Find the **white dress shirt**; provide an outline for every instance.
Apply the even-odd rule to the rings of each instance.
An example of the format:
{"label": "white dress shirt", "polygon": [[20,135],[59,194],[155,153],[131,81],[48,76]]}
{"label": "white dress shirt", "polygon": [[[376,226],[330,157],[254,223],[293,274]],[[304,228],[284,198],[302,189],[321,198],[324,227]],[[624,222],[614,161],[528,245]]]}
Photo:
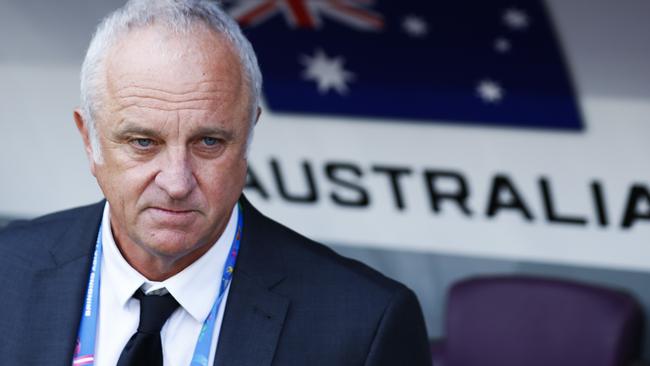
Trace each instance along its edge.
{"label": "white dress shirt", "polygon": [[[236,232],[238,209],[237,204],[233,209],[228,223],[220,238],[204,255],[182,271],[162,282],[150,281],[129,265],[117,247],[110,228],[110,219],[109,204],[106,202],[102,220],[103,255],[101,261],[101,275],[98,324],[95,355],[95,366],[115,366],[124,347],[132,335],[136,332],[139,321],[139,301],[131,297],[140,286],[148,294],[165,289],[176,299],[180,306],[170,317],[161,330],[164,366],[188,366],[192,359],[200,330],[217,297],[227,256]],[[229,289],[228,287],[218,310],[208,365],[213,364]]]}

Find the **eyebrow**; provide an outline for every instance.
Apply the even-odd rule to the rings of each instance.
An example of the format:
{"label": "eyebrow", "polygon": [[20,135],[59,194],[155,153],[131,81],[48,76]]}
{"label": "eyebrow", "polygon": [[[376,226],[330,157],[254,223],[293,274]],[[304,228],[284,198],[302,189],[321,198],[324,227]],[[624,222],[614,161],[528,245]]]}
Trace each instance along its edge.
{"label": "eyebrow", "polygon": [[[119,138],[125,138],[131,135],[138,135],[160,139],[162,139],[162,135],[158,130],[134,124],[130,122],[127,122],[114,133],[114,135]],[[227,140],[232,140],[234,136],[234,132],[218,127],[202,126],[191,132],[191,137],[194,138],[204,136],[217,136]]]}
{"label": "eyebrow", "polygon": [[157,130],[150,128],[133,124],[133,123],[126,122],[124,125],[119,128],[114,132],[114,136],[120,138],[124,138],[130,135],[140,135],[149,137],[160,138],[161,136]]}
{"label": "eyebrow", "polygon": [[217,136],[222,138],[228,141],[233,139],[234,134],[231,130],[227,130],[219,127],[210,127],[204,126],[198,128],[192,132],[192,137],[211,136]]}

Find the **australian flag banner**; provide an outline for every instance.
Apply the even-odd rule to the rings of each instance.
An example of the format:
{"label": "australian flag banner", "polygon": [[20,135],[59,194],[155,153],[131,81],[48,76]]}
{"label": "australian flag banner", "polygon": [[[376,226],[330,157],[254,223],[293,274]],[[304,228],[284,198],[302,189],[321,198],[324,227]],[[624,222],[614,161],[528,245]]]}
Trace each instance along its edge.
{"label": "australian flag banner", "polygon": [[582,121],[569,74],[557,39],[543,3],[539,0],[446,1],[423,0],[231,0],[224,2],[227,10],[240,23],[256,50],[265,80],[264,97],[269,108],[274,112],[381,119],[490,125],[572,130],[582,130]]}

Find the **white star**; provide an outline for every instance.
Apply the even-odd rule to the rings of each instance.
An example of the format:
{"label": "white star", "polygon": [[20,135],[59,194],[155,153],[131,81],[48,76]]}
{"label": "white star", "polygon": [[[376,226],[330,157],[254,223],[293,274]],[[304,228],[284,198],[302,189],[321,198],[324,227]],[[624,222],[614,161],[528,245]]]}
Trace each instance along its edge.
{"label": "white star", "polygon": [[492,104],[500,102],[504,97],[505,92],[501,86],[497,82],[487,79],[479,82],[476,89],[478,95],[484,102]]}
{"label": "white star", "polygon": [[494,48],[497,52],[502,53],[506,53],[510,51],[512,47],[511,42],[507,39],[503,37],[498,37],[494,42]]}
{"label": "white star", "polygon": [[426,21],[419,17],[412,15],[410,15],[405,17],[402,23],[402,27],[406,33],[413,37],[419,37],[417,38],[423,37],[428,34],[428,25]]}
{"label": "white star", "polygon": [[306,68],[303,72],[303,78],[307,80],[311,80],[316,82],[318,86],[318,91],[322,94],[326,94],[331,88],[343,95],[348,92],[348,83],[354,78],[354,74],[344,69],[343,65],[345,61],[341,56],[337,57],[329,58],[323,51],[318,49],[313,57],[304,55],[301,58],[301,62]]}
{"label": "white star", "polygon": [[511,8],[504,11],[503,16],[503,21],[505,25],[514,30],[523,30],[529,27],[530,23],[530,19],[526,12],[522,10],[514,8]]}

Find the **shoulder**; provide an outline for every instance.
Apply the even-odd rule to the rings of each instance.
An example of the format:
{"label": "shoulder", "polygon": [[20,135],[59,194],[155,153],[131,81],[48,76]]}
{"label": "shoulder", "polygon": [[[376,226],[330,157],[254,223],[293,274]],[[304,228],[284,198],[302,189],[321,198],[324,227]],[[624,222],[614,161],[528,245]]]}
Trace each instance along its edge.
{"label": "shoulder", "polygon": [[287,237],[292,239],[284,242],[283,251],[287,261],[301,264],[291,267],[293,271],[303,274],[307,278],[311,278],[311,282],[321,285],[328,284],[332,286],[343,287],[351,290],[363,288],[367,294],[389,297],[406,289],[404,285],[388,277],[371,267],[357,260],[343,256],[326,246],[287,229]]}
{"label": "shoulder", "polygon": [[90,205],[83,206],[52,213],[29,220],[18,220],[10,223],[0,231],[0,252],[4,258],[8,258],[24,259],[31,261],[38,260],[39,253],[48,253],[42,249],[48,249],[62,238],[69,231],[79,225],[79,223],[101,214],[104,201]]}
{"label": "shoulder", "polygon": [[67,225],[76,221],[103,208],[104,200],[95,204],[73,208],[48,214],[29,220],[18,220],[10,222],[7,226],[0,231],[0,242],[3,243],[13,237],[20,237],[24,235],[36,235],[43,233],[50,234],[66,230]]}
{"label": "shoulder", "polygon": [[251,206],[248,210],[253,209],[255,217],[254,226],[255,235],[266,241],[268,245],[272,247],[267,250],[281,257],[286,270],[287,276],[293,284],[299,286],[308,292],[314,289],[322,294],[333,293],[346,294],[350,295],[349,301],[359,297],[360,300],[386,304],[396,297],[412,295],[412,291],[402,284],[382,274],[376,270],[359,261],[340,255],[330,248],[304,236],[281,224],[259,213]]}
{"label": "shoulder", "polygon": [[295,349],[310,349],[318,343],[320,364],[345,364],[392,365],[397,364],[430,365],[426,330],[418,301],[414,293],[404,285],[360,262],[340,255],[330,249],[254,211],[248,215],[255,242],[249,241],[254,250],[259,249],[265,259],[254,262],[263,266],[274,261],[281,262],[285,274],[284,279],[272,288],[273,292],[286,298],[290,304],[283,331],[284,339],[290,340],[291,347],[281,348],[276,357],[280,360],[295,360]]}

